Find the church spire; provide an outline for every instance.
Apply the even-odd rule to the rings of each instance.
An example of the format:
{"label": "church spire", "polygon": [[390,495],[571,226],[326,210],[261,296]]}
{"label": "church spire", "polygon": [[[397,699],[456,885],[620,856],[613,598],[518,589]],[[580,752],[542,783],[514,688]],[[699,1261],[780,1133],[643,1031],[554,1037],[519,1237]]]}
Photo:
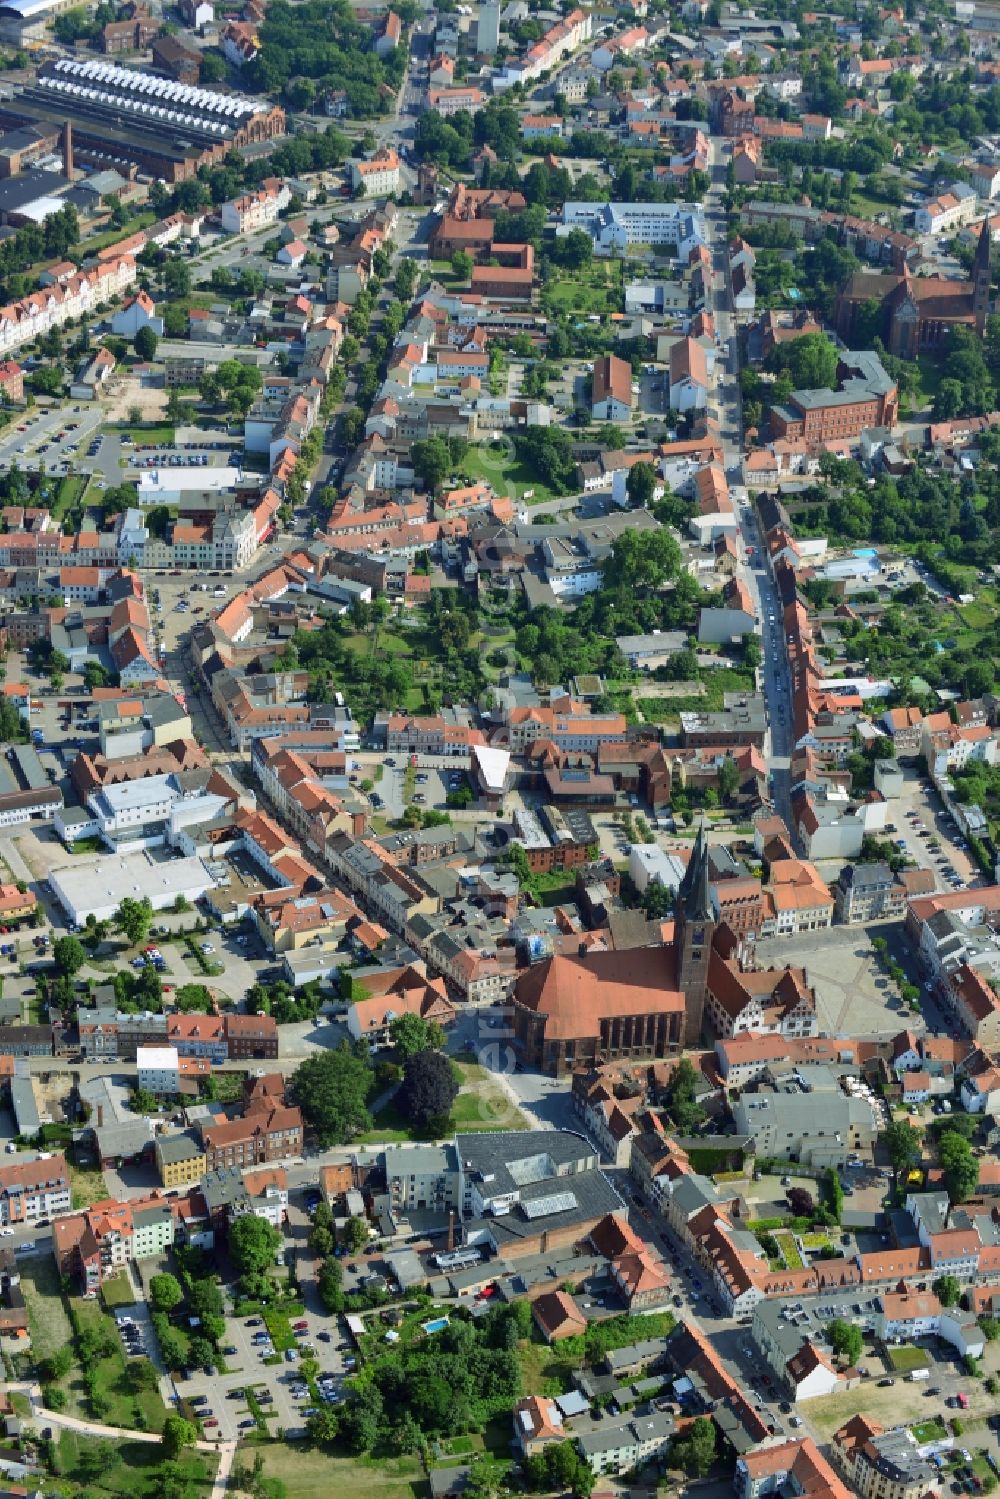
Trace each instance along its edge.
{"label": "church spire", "polygon": [[992,271],[991,267],[992,249],[992,236],[990,216],[987,211],[980,235],[973,268],[973,308],[976,331],[980,337],[984,336],[986,321],[991,309]]}
{"label": "church spire", "polygon": [[687,921],[711,921],[713,917],[708,851],[705,823],[702,818],[689,862],[677,891],[677,905]]}

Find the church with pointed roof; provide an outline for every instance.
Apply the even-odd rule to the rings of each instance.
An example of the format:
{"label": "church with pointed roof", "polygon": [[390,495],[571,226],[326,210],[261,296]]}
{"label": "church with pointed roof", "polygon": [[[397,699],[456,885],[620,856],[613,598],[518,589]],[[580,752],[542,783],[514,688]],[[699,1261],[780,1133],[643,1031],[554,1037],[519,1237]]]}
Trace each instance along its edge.
{"label": "church with pointed roof", "polygon": [[991,241],[989,216],[983,223],[970,279],[963,282],[938,276],[914,276],[906,263],[899,274],[861,270],[853,275],[835,301],[833,320],[838,334],[850,348],[858,344],[863,313],[867,324],[867,310],[872,302],[878,305],[880,320],[879,335],[891,355],[911,360],[919,354],[944,348],[953,327],[965,327],[982,337],[991,307]]}
{"label": "church with pointed roof", "polygon": [[676,897],[672,942],[623,950],[585,950],[575,955],[556,955],[531,966],[518,981],[511,997],[515,1048],[525,1064],[557,1076],[619,1058],[665,1058],[701,1044],[713,939],[719,921],[714,911],[705,828],[701,826]]}

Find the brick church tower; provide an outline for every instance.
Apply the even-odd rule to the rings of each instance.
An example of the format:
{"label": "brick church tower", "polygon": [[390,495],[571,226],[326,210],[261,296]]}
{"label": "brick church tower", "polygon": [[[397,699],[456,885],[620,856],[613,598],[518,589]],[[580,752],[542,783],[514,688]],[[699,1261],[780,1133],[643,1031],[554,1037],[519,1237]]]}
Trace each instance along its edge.
{"label": "brick church tower", "polygon": [[708,971],[716,920],[712,905],[707,843],[704,823],[702,821],[686,871],[677,892],[675,911],[675,948],[678,986],[685,998],[685,1029],[683,1043],[686,1048],[697,1047],[701,1041]]}
{"label": "brick church tower", "polygon": [[986,322],[991,310],[991,285],[992,279],[991,256],[992,245],[991,240],[990,215],[987,211],[983,224],[973,268],[973,307],[976,331],[981,338],[984,334]]}

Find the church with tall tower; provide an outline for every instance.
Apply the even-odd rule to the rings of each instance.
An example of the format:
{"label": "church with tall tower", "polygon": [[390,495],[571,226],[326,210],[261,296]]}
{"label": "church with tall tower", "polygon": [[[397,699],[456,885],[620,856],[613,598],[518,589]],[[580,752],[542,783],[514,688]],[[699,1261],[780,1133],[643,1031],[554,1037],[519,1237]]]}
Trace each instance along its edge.
{"label": "church with tall tower", "polygon": [[865,270],[855,272],[837,298],[832,313],[837,332],[849,348],[865,347],[865,336],[871,339],[868,312],[873,302],[879,306],[879,335],[891,355],[911,360],[919,354],[945,349],[952,329],[963,326],[982,337],[991,311],[992,251],[989,214],[983,222],[970,279],[962,281],[936,276],[915,276],[905,260],[897,274]]}
{"label": "church with tall tower", "polygon": [[674,953],[677,985],[684,997],[685,1007],[684,1044],[688,1049],[701,1045],[710,960],[716,924],[712,896],[707,842],[704,822],[702,822],[683,878],[677,892],[675,908]]}
{"label": "church with tall tower", "polygon": [[650,921],[647,945],[615,947],[610,932],[608,947],[582,947],[575,953],[560,953],[531,965],[517,980],[511,1000],[514,1048],[524,1063],[556,1076],[621,1058],[666,1058],[702,1045],[712,948],[719,924],[714,909],[707,837],[702,824],[676,895],[673,926]]}

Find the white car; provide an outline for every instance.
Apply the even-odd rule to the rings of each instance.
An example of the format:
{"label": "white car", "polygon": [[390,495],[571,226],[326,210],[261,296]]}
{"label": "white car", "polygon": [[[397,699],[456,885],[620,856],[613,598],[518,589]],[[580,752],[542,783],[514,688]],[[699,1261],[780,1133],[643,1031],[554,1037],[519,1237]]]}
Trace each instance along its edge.
{"label": "white car", "polygon": [[214,953],[215,949],[213,944],[204,941],[200,946],[203,953]]}

